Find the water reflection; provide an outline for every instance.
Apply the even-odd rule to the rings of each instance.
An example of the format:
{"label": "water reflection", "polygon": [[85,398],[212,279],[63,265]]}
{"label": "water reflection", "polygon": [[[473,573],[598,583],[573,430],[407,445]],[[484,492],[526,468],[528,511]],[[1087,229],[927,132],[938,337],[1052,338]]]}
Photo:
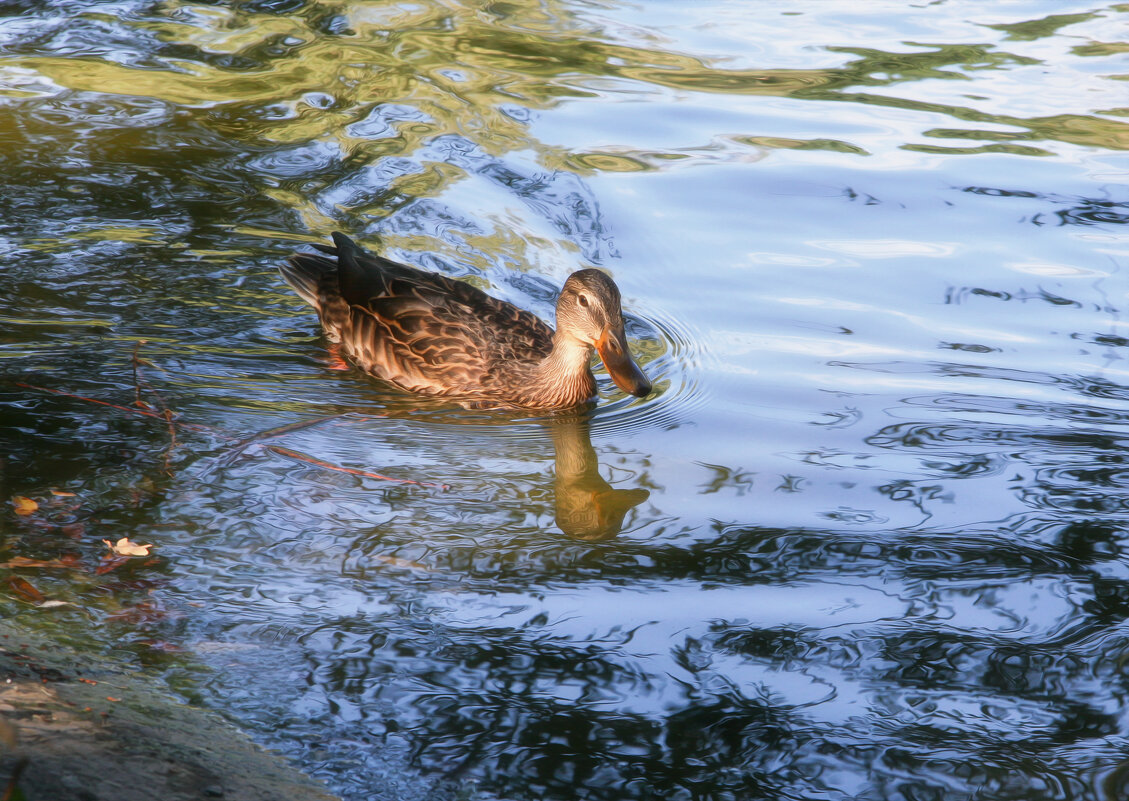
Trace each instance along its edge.
{"label": "water reflection", "polygon": [[[479,791],[513,799],[931,798],[1108,799],[1126,795],[1128,424],[1119,266],[1124,260],[1125,46],[1110,39],[1125,4],[946,3],[699,3],[226,0],[17,3],[0,18],[0,167],[5,181],[0,366],[8,377],[126,405],[134,399],[130,353],[141,338],[150,378],[181,418],[237,438],[277,432],[238,453],[224,437],[183,431],[167,465],[168,426],[0,384],[4,559],[81,557],[96,565],[103,537],[157,542],[161,565],[89,581],[24,573],[46,594],[85,602],[50,612],[5,597],[1,611],[132,654],[163,638],[214,668],[173,667],[171,683],[239,719],[352,798],[435,798]],[[317,362],[311,320],[273,274],[297,240],[319,241],[335,228],[382,237],[411,262],[467,279],[546,317],[560,280],[583,261],[611,270],[633,301],[628,328],[661,392],[641,404],[615,394],[590,418],[530,421],[437,412]],[[147,633],[88,623],[144,600],[177,608]],[[389,786],[421,771],[451,782],[432,795]],[[302,460],[292,454],[450,489],[381,481]],[[16,520],[8,499],[34,495],[48,514]],[[81,510],[51,500],[53,487],[79,495]],[[281,434],[285,424],[331,418]]]}
{"label": "water reflection", "polygon": [[[465,505],[491,484],[497,488],[479,512],[482,523],[521,514],[522,508],[537,508],[544,497],[550,499],[553,523],[571,539],[593,542],[610,539],[621,532],[630,513],[651,497],[648,489],[623,485],[648,481],[646,471],[635,464],[640,459],[619,453],[615,470],[619,475],[616,486],[608,481],[591,438],[591,410],[563,413],[534,421],[517,420],[500,413],[486,418],[425,403],[426,417],[420,418],[418,408],[408,415],[391,407],[377,419],[363,414],[331,417],[257,436],[245,441],[267,455],[279,456],[310,469],[309,478],[316,481],[328,470],[381,479],[372,470],[383,470],[392,481],[439,489]],[[445,466],[439,473],[448,483],[442,485],[430,480],[416,481],[411,465],[424,469],[420,479],[432,478],[428,465],[440,466],[442,453],[459,454],[460,467]],[[219,471],[235,465],[246,446],[242,446],[196,473],[211,480]],[[407,450],[408,459],[401,464],[374,464],[382,457],[394,452],[390,443],[399,443],[396,450]],[[439,512],[425,501],[417,508],[418,514],[434,516]],[[441,494],[432,500],[435,508],[448,503]],[[280,444],[292,441],[305,450],[293,450]],[[326,453],[336,454],[337,463],[322,458]],[[552,462],[552,470],[539,469],[538,464]],[[419,404],[404,398],[403,406]]]}
{"label": "water reflection", "polygon": [[553,492],[556,524],[565,534],[579,540],[598,541],[613,537],[619,533],[628,512],[648,499],[650,492],[641,488],[625,489],[612,487],[602,476],[596,452],[591,443],[588,417],[563,415],[549,420],[544,424],[550,429],[555,456]]}

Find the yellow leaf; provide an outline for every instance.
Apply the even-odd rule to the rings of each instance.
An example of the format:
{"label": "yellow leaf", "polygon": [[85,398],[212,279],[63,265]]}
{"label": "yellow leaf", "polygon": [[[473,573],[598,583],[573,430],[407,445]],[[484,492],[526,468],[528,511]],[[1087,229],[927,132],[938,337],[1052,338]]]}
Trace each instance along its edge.
{"label": "yellow leaf", "polygon": [[112,552],[119,555],[128,556],[145,556],[149,555],[149,549],[154,546],[150,544],[138,544],[131,542],[128,538],[124,537],[113,543],[104,539],[103,541]]}
{"label": "yellow leaf", "polygon": [[22,496],[13,496],[12,503],[15,509],[17,515],[25,516],[34,513],[38,508],[38,503],[32,499]]}

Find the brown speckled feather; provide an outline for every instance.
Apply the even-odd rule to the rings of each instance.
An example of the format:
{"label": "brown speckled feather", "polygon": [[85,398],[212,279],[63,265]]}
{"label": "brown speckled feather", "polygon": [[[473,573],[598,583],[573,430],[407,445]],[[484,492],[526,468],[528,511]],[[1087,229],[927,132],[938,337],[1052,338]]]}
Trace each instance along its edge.
{"label": "brown speckled feather", "polygon": [[556,332],[535,315],[492,297],[466,283],[404,265],[367,253],[342,234],[334,233],[334,247],[315,246],[330,257],[300,253],[279,269],[297,293],[317,310],[326,333],[363,370],[407,390],[421,394],[455,398],[468,406],[561,409],[584,403],[595,396],[596,384],[589,365],[593,348],[599,352],[616,384],[629,393],[644,397],[652,387],[628,354],[618,288],[608,276],[593,269],[579,270],[569,277],[558,299],[557,315],[561,330]]}
{"label": "brown speckled feather", "polygon": [[554,330],[531,313],[494,298],[466,283],[416,269],[364,252],[344,237],[335,236],[336,248],[319,248],[338,257],[336,261],[320,256],[300,254],[283,270],[284,277],[317,309],[325,331],[361,369],[410,391],[436,396],[454,396],[493,401],[503,405],[523,405],[522,381],[552,352]]}

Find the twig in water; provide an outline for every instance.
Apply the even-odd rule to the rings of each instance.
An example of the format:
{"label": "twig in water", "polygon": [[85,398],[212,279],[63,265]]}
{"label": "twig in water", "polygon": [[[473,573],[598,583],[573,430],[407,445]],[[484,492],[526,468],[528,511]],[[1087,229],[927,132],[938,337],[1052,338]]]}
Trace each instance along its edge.
{"label": "twig in water", "polygon": [[[153,392],[161,404],[162,412],[158,413],[140,399],[140,388],[143,381],[137,369],[139,365],[148,364],[138,357],[139,342],[133,353],[134,365],[136,402],[145,408],[132,408],[60,390],[19,382],[12,382],[17,386],[99,405],[125,412],[165,421],[169,428],[171,443],[165,454],[165,469],[169,470],[169,455],[177,444],[175,430],[177,426],[190,430],[205,432],[231,441],[237,439],[206,426],[178,421],[157,393]],[[339,466],[287,448],[271,445],[266,448],[277,454],[330,470],[379,480],[447,490],[450,486],[445,484],[390,477],[373,472]],[[234,442],[232,450],[219,464],[225,464],[252,444],[344,416],[336,414],[276,427]]]}
{"label": "twig in water", "polygon": [[146,340],[138,340],[132,354],[132,364],[135,393],[135,406],[142,408],[149,408],[149,404],[142,401],[140,393],[140,381],[139,369],[140,360],[138,355],[140,347]]}
{"label": "twig in water", "polygon": [[67,397],[105,406],[129,413],[133,414],[137,414],[158,419],[162,419],[162,415],[143,409],[127,407],[88,397],[55,389],[33,385],[17,381],[14,384],[18,386],[64,397]]}
{"label": "twig in water", "polygon": [[139,353],[141,345],[145,344],[147,340],[137,340],[132,355],[132,365],[135,388],[135,405],[141,408],[152,408],[152,404],[147,403],[141,399],[141,387],[143,383],[146,389],[156,400],[162,416],[167,421],[170,438],[170,444],[163,454],[165,473],[171,473],[170,463],[172,454],[177,446],[177,441],[173,414],[161,395],[142,377],[140,366],[153,366],[151,362],[141,359]]}
{"label": "twig in water", "polygon": [[213,465],[205,469],[204,476],[215,469],[228,466],[233,463],[235,459],[249,447],[262,441],[294,431],[310,427],[326,421],[336,419],[343,415],[335,414],[280,426],[263,431],[239,440],[233,444],[226,454],[216,460]]}
{"label": "twig in water", "polygon": [[171,468],[170,466],[171,456],[177,445],[177,441],[173,415],[170,409],[165,408],[163,414],[167,423],[170,437],[170,442],[169,446],[164,453],[164,462],[165,472],[171,475]]}
{"label": "twig in water", "polygon": [[146,409],[134,408],[119,405],[77,394],[55,389],[29,384],[24,382],[14,381],[14,385],[38,391],[79,400],[86,402],[104,406],[128,413],[142,415],[148,417],[167,421],[183,428],[215,434],[230,439],[227,435],[223,435],[208,426],[198,425],[170,419],[164,414],[160,414]]}
{"label": "twig in water", "polygon": [[444,490],[450,489],[448,485],[435,483],[417,481],[408,479],[389,477],[373,472],[339,466],[293,450],[279,446],[267,446],[267,450],[282,456],[294,459],[329,470],[346,473],[352,475],[386,481],[410,484],[419,486],[434,487]]}
{"label": "twig in water", "polygon": [[236,443],[234,447],[240,449],[257,442],[317,425],[324,422],[342,417],[344,414],[333,414],[280,426],[259,432]]}

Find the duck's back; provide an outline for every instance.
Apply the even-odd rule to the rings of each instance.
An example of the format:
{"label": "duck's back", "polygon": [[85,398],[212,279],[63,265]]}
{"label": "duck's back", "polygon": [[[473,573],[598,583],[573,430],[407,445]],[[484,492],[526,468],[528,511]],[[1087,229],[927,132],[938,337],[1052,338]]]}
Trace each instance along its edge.
{"label": "duck's back", "polygon": [[309,254],[295,255],[281,272],[297,293],[316,309],[329,339],[337,341],[361,369],[410,391],[431,395],[488,398],[505,402],[509,387],[518,388],[526,375],[551,351],[553,330],[535,315],[492,297],[466,283],[404,265],[366,253],[344,235],[334,234],[335,248],[318,247],[333,258]]}

